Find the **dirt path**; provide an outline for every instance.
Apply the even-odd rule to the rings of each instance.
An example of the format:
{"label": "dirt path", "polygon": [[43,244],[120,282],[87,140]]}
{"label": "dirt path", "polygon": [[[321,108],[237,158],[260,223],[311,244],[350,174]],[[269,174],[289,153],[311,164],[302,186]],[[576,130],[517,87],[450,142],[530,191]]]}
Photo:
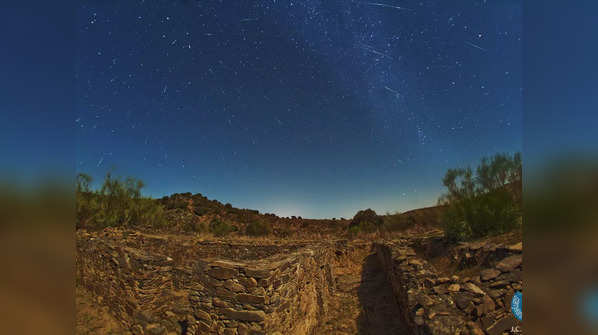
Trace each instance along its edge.
{"label": "dirt path", "polygon": [[393,297],[392,289],[387,280],[377,257],[368,247],[354,252],[341,258],[335,269],[335,274],[337,289],[329,307],[328,319],[316,330],[314,334],[361,334],[382,335],[391,334],[395,335],[408,334],[400,320],[398,307]]}

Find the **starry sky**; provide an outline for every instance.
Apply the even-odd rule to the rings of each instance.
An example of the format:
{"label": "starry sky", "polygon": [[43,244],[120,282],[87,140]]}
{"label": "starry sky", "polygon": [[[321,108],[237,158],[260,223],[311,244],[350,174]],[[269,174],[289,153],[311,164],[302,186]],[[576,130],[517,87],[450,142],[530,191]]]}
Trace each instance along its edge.
{"label": "starry sky", "polygon": [[348,0],[252,1],[139,0],[135,1],[84,1],[77,6],[75,74],[76,98],[76,169],[101,180],[108,170],[117,175],[138,177],[146,182],[145,194],[157,197],[178,192],[200,193],[236,207],[256,209],[284,216],[297,215],[310,218],[351,217],[358,209],[371,208],[381,213],[433,205],[443,191],[442,178],[447,168],[476,164],[482,156],[522,150],[522,3],[514,0],[490,1],[480,0],[436,1],[396,0],[352,1]]}

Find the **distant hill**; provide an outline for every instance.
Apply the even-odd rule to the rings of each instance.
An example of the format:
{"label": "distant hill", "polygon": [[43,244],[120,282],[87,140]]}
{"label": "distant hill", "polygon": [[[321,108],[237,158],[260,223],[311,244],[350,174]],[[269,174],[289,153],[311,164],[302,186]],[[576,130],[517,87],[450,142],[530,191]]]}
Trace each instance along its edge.
{"label": "distant hill", "polygon": [[416,209],[405,212],[400,215],[406,218],[406,220],[410,221],[419,226],[427,228],[442,228],[442,214],[446,207],[447,206],[442,205],[440,206],[434,206]]}
{"label": "distant hill", "polygon": [[[166,215],[169,222],[167,229],[171,231],[186,232],[200,232],[205,227],[216,221],[225,223],[233,227],[233,232],[244,233],[248,224],[258,222],[270,226],[274,235],[279,236],[296,236],[316,234],[333,234],[338,235],[344,233],[351,223],[351,219],[306,219],[299,216],[281,217],[271,213],[261,213],[257,210],[237,208],[228,203],[224,204],[216,200],[211,200],[199,193],[195,194],[189,193],[176,193],[157,200],[166,210]],[[434,206],[409,211],[400,214],[404,221],[409,223],[409,226],[415,226],[426,229],[441,228],[441,215],[445,206]]]}
{"label": "distant hill", "polygon": [[201,231],[202,227],[210,224],[215,221],[220,221],[235,227],[233,231],[244,232],[248,224],[258,222],[271,226],[274,235],[281,236],[295,235],[302,232],[326,234],[342,232],[348,225],[350,220],[324,219],[305,219],[301,217],[280,217],[271,213],[261,213],[257,210],[236,208],[229,204],[224,204],[216,200],[211,200],[199,193],[195,194],[189,193],[176,193],[157,200],[166,210],[166,214],[169,222],[168,229],[183,232]]}

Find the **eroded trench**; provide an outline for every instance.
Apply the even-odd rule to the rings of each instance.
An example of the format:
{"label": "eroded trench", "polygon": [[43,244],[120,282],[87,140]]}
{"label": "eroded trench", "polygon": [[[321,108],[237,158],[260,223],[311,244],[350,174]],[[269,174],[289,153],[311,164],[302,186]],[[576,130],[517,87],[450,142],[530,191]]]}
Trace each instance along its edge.
{"label": "eroded trench", "polygon": [[319,324],[313,334],[410,334],[401,317],[400,307],[394,297],[393,290],[374,248],[372,243],[364,242],[362,243],[352,243],[335,251],[335,260],[333,264],[333,269],[335,284],[335,291],[330,300],[330,313]]}

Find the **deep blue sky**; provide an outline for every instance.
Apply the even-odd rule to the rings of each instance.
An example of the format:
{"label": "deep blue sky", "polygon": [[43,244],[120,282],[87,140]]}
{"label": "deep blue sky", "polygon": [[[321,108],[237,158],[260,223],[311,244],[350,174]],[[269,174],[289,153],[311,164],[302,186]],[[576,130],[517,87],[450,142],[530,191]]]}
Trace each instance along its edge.
{"label": "deep blue sky", "polygon": [[520,1],[297,1],[188,1],[86,1],[78,6],[76,14],[76,151],[76,169],[101,179],[106,172],[139,177],[147,183],[146,193],[155,197],[178,192],[198,192],[221,201],[266,212],[307,217],[351,217],[357,210],[370,207],[379,212],[405,210],[434,204],[443,190],[441,180],[446,168],[475,164],[482,156],[522,150],[522,10]]}

